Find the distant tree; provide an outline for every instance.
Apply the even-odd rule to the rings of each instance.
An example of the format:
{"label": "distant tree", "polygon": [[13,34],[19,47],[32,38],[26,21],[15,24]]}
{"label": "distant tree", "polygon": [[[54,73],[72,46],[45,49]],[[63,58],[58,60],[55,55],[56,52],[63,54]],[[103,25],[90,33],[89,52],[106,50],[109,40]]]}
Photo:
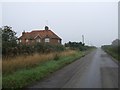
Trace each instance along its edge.
{"label": "distant tree", "polygon": [[6,26],[4,26],[2,30],[2,41],[4,42],[8,42],[13,43],[13,41],[16,45],[17,43],[16,41],[17,39],[16,35],[15,37],[16,33],[16,32],[12,30],[12,27]]}
{"label": "distant tree", "polygon": [[2,30],[2,54],[5,55],[10,54],[14,49],[17,45],[17,42],[16,39],[17,41],[16,32],[12,30],[12,27],[8,26],[4,26]]}
{"label": "distant tree", "polygon": [[71,49],[78,49],[82,51],[82,50],[86,50],[90,47],[86,46],[85,47],[85,43],[79,42],[73,42],[69,41],[68,43],[65,43],[65,47],[69,47]]}

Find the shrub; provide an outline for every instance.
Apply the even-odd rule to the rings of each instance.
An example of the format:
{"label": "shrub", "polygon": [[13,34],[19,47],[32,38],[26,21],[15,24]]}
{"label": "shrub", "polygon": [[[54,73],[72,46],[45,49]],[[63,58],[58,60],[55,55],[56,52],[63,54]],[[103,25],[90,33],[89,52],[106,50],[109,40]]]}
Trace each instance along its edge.
{"label": "shrub", "polygon": [[54,56],[54,60],[58,60],[60,57],[57,52]]}

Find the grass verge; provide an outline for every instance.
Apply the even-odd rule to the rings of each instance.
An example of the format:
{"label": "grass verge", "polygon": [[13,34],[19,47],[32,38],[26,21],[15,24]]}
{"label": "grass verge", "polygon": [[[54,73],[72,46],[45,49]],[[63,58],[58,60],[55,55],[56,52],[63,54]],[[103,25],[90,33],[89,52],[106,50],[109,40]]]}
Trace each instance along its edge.
{"label": "grass verge", "polygon": [[118,52],[114,52],[114,51],[108,49],[104,49],[104,51],[115,59],[119,61],[120,61],[119,54]]}
{"label": "grass verge", "polygon": [[24,69],[33,68],[37,66],[41,63],[51,60],[55,60],[54,59],[56,60],[60,58],[58,57],[69,56],[74,54],[77,52],[74,50],[66,50],[61,52],[57,52],[45,53],[47,54],[43,53],[45,54],[41,53],[41,54],[36,53],[32,55],[23,56],[25,55],[19,56],[12,58],[3,59],[2,64],[2,65],[3,69],[2,67],[3,75],[7,74],[5,75],[7,75],[19,70]]}
{"label": "grass verge", "polygon": [[3,88],[5,89],[9,88],[10,89],[20,89],[34,82],[42,79],[51,73],[61,68],[67,64],[71,63],[72,62],[85,55],[85,52],[76,52],[75,54],[68,56],[63,56],[61,57],[57,60],[51,60],[41,63],[37,66],[36,67],[27,69],[25,68],[21,70],[20,70],[8,75],[4,75],[2,79],[3,80],[2,85]]}
{"label": "grass verge", "polygon": [[120,53],[119,54],[120,49],[120,45],[115,45],[117,46],[113,45],[105,45],[101,47],[103,48],[102,49],[111,56],[117,60],[120,61],[120,57],[119,59]]}

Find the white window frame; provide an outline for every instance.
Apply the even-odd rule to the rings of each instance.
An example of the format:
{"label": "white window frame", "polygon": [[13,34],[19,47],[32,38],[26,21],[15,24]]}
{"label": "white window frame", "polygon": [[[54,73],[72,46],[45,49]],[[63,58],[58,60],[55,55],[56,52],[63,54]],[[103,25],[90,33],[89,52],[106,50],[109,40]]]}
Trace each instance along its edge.
{"label": "white window frame", "polygon": [[30,40],[26,39],[26,43],[27,42]]}
{"label": "white window frame", "polygon": [[19,40],[16,40],[17,44],[21,43],[19,41]]}
{"label": "white window frame", "polygon": [[50,38],[45,38],[45,42],[50,42]]}
{"label": "white window frame", "polygon": [[39,37],[37,40],[36,38],[36,42],[39,42],[40,44],[41,40]]}
{"label": "white window frame", "polygon": [[58,43],[60,43],[60,40],[58,40]]}
{"label": "white window frame", "polygon": [[21,43],[22,41],[20,38],[19,42]]}

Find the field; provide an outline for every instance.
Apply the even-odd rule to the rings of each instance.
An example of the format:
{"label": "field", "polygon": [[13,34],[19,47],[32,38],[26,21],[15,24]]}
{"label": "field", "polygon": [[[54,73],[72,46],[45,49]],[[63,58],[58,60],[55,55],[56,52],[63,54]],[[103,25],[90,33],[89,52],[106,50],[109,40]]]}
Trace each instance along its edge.
{"label": "field", "polygon": [[88,52],[84,52],[72,50],[66,50],[61,52],[58,53],[58,52],[46,54],[35,54],[31,56],[21,56],[4,60],[3,60],[2,64],[3,62],[3,88],[10,88],[12,87],[13,89],[26,87],[26,86],[31,84],[31,83],[35,82],[44,78],[53,72],[74,61],[83,56]]}

